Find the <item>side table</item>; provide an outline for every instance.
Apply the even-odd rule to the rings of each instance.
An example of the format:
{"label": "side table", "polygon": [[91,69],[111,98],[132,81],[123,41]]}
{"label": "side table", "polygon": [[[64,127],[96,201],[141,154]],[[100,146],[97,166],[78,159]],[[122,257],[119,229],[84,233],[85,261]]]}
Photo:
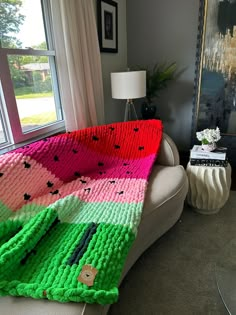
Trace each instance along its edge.
{"label": "side table", "polygon": [[224,205],[228,199],[230,190],[231,182],[231,167],[229,163],[227,167],[199,166],[191,165],[189,161],[186,171],[189,181],[189,189],[187,197],[187,201],[189,205],[193,207],[198,212],[204,214],[210,214],[217,213]]}

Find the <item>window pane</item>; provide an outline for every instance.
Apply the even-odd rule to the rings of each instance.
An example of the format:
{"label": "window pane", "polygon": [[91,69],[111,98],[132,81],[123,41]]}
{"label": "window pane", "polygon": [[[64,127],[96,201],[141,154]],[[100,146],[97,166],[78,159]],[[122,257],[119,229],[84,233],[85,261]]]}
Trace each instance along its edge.
{"label": "window pane", "polygon": [[[6,130],[6,127],[4,123],[3,109],[2,96],[2,88],[0,85],[0,148],[4,143],[5,145],[8,141],[8,130]],[[0,84],[1,86],[1,82],[0,80]]]}
{"label": "window pane", "polygon": [[3,48],[24,48],[29,47],[43,49],[47,49],[46,44],[46,40],[41,4],[41,0],[21,0],[17,1],[1,0],[0,3],[0,36],[1,44]]}
{"label": "window pane", "polygon": [[10,68],[11,76],[13,83],[17,106],[23,133],[27,132],[62,119],[60,107],[56,106],[55,97],[52,86],[52,80],[49,59],[54,57],[40,56],[24,56],[12,55],[8,56],[8,60]]}
{"label": "window pane", "polygon": [[5,131],[3,127],[2,119],[1,115],[1,111],[0,114],[0,145],[6,142],[7,141]]}

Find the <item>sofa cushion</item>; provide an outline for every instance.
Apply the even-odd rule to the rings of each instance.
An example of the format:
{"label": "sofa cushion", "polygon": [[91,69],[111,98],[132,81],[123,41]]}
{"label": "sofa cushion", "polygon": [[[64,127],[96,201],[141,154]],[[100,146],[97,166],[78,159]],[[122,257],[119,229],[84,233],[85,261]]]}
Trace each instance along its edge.
{"label": "sofa cushion", "polygon": [[167,134],[163,133],[163,135],[160,149],[159,153],[157,157],[156,164],[168,166],[172,166],[179,165],[179,163],[180,163],[178,150],[174,142],[173,141]]}
{"label": "sofa cushion", "polygon": [[171,228],[178,220],[183,210],[183,206],[188,189],[188,180],[184,167],[177,165],[179,166],[168,167],[156,166],[152,173],[157,175],[150,178],[140,225],[139,224],[138,234],[128,255],[125,266],[123,270],[122,279],[141,254],[153,243]]}
{"label": "sofa cushion", "polygon": [[186,184],[186,174],[183,168],[184,167],[180,165],[174,166],[170,166],[154,165],[149,181],[148,188],[146,194],[142,216],[145,216],[156,210],[156,208],[160,206],[165,202],[173,198],[182,188],[182,186]]}

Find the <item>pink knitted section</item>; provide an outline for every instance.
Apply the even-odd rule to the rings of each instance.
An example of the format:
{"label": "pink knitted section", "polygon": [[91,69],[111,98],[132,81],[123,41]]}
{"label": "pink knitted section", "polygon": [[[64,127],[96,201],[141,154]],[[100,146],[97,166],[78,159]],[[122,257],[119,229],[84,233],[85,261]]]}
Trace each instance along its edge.
{"label": "pink knitted section", "polygon": [[[142,169],[139,168],[140,163],[140,159],[124,159],[114,156],[111,158],[108,151],[107,154],[102,154],[91,149],[82,144],[77,144],[73,152],[73,143],[71,139],[68,139],[68,143],[66,143],[66,150],[61,150],[60,155],[50,148],[60,146],[60,141],[55,136],[53,141],[48,139],[49,152],[44,152],[44,146],[45,142],[41,141],[31,144],[24,154],[26,154],[49,170],[64,182],[68,182],[76,178],[75,171],[84,176],[88,175],[92,178],[110,177],[129,178],[145,178],[148,176],[149,166],[155,158],[155,154],[152,154],[147,157],[142,158]],[[15,151],[15,153],[23,152],[22,148]],[[100,166],[98,165],[99,161],[102,162]]]}
{"label": "pink knitted section", "polygon": [[135,122],[120,123],[89,128],[44,139],[23,147],[1,156],[0,161],[0,199],[3,204],[12,211],[16,211],[29,204],[33,203],[46,206],[71,194],[86,202],[99,202],[138,203],[143,201],[148,177],[152,166],[156,158],[161,139],[162,125],[160,121],[153,121],[147,122],[139,121]]}
{"label": "pink knitted section", "polygon": [[25,156],[21,153],[8,153],[1,156],[0,162],[0,166],[1,172],[5,175],[1,177],[0,184],[0,199],[6,206],[14,211],[18,209],[28,202],[23,198],[25,193],[31,196],[31,200],[39,196],[50,193],[52,191],[52,187],[48,187],[47,183],[53,183],[53,191],[57,187],[61,186],[64,183],[48,170],[34,160],[30,156]]}
{"label": "pink knitted section", "polygon": [[83,178],[75,180],[72,182],[65,184],[58,189],[58,193],[54,195],[50,194],[46,194],[34,199],[33,202],[34,204],[47,206],[62,198],[64,198],[69,195],[77,196],[80,200],[87,202],[108,202],[131,203],[138,203],[142,201],[144,197],[145,189],[145,180],[141,179],[129,179],[131,180],[124,179],[110,178],[105,181],[102,179],[97,180],[87,177],[83,177]]}
{"label": "pink knitted section", "polygon": [[[70,162],[60,171],[66,175],[65,171],[69,168],[73,174],[73,180],[64,185],[63,182],[30,156],[24,156],[18,149],[18,153],[10,154],[5,154],[1,160],[1,168],[7,176],[4,176],[0,182],[0,197],[1,200],[6,206],[14,211],[29,203],[34,199],[34,203],[42,205],[48,205],[63,197],[76,191],[75,196],[78,196],[81,200],[88,201],[88,194],[84,192],[84,189],[93,187],[93,202],[107,201],[130,202],[140,202],[143,197],[143,189],[141,194],[137,195],[139,183],[148,176],[149,166],[152,161],[155,157],[155,154],[143,159],[142,169],[139,168],[140,160],[129,161],[117,158],[110,161],[108,156],[102,157],[102,155],[96,158],[96,151],[91,157],[91,162],[82,157],[77,163],[73,160],[74,166]],[[92,166],[90,171],[87,170],[87,176],[81,177],[77,180],[74,174],[74,169],[78,169],[80,174],[86,173],[86,168],[89,168],[90,163],[96,167],[94,171]],[[108,184],[107,187],[114,189],[116,186],[117,194],[112,191],[106,190],[104,186],[104,179],[107,179],[107,183],[115,181],[115,185]],[[126,191],[126,195],[117,195],[125,186],[133,188]],[[1,194],[4,190],[4,188],[9,186],[9,183],[14,183],[14,190],[6,190],[4,194]],[[101,160],[105,163],[100,167],[97,166],[97,160]],[[23,197],[26,192],[31,197],[24,201]],[[61,193],[53,194],[57,189]],[[26,175],[29,180],[25,181]],[[86,185],[80,183],[85,181]],[[25,167],[25,165],[30,165],[30,167]],[[10,162],[12,167],[8,166]]]}

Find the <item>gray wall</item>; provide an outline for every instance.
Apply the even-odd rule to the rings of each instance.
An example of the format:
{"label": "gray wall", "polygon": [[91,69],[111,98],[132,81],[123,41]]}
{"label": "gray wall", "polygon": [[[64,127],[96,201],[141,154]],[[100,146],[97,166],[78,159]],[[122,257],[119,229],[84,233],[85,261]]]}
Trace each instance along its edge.
{"label": "gray wall", "polygon": [[[125,102],[120,100],[116,100],[112,99],[111,94],[111,90],[110,73],[117,71],[122,71],[126,70],[127,66],[127,38],[126,15],[126,0],[120,0],[118,1],[114,1],[118,3],[118,53],[107,53],[101,52],[102,73],[103,77],[104,102],[105,112],[105,123],[110,123],[119,121],[123,121],[124,117]],[[97,15],[97,0],[94,0],[95,12]]]}
{"label": "gray wall", "polygon": [[163,121],[164,125],[164,129],[174,140],[180,150],[189,150],[192,118],[192,101],[194,77],[198,17],[199,1],[195,0],[127,0],[127,35],[128,65],[151,65],[157,62],[169,62],[176,61],[180,73],[177,79],[169,84],[167,88],[161,92],[160,97],[156,100],[157,108],[157,114]]}
{"label": "gray wall", "polygon": [[111,94],[110,72],[119,71],[125,71],[127,67],[127,40],[126,17],[126,0],[115,1],[118,3],[118,53],[101,53],[101,57],[103,77],[104,92],[105,114],[105,119],[106,123],[109,123],[117,121],[123,121],[124,115],[125,101],[117,100],[112,99]]}

